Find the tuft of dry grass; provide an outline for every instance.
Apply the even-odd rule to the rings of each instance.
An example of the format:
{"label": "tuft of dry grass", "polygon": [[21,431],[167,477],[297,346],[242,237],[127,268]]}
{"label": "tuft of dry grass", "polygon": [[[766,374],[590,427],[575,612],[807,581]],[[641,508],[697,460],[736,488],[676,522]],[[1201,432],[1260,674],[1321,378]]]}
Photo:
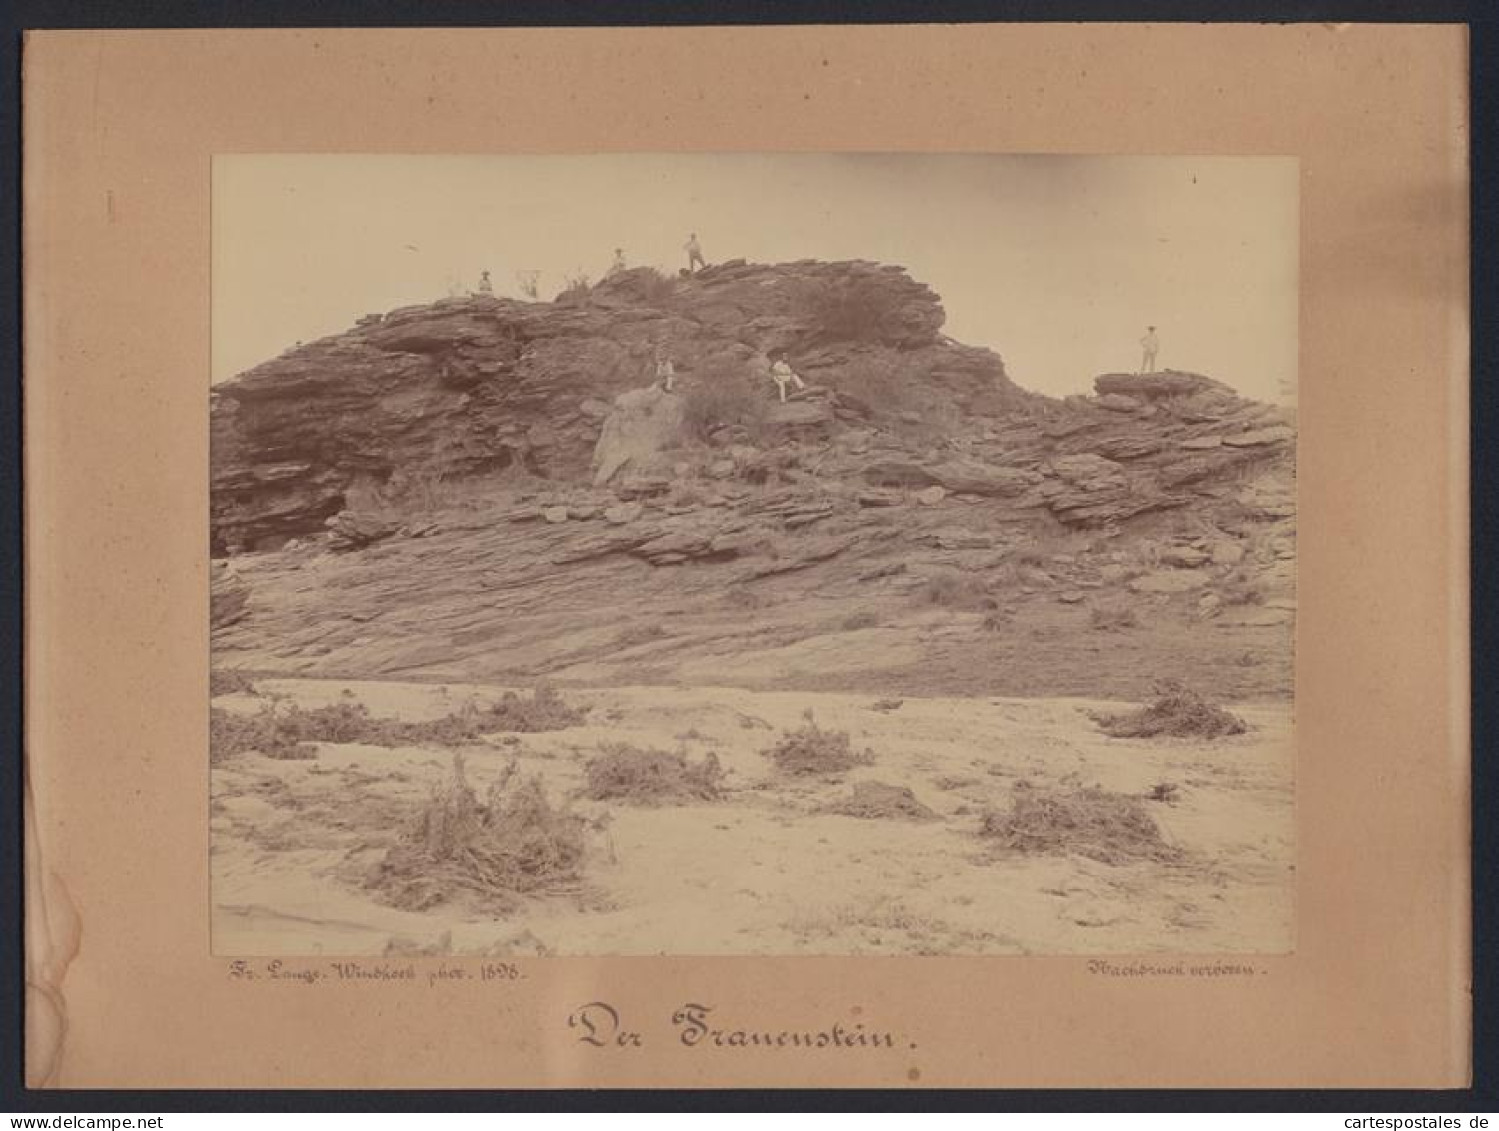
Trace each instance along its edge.
{"label": "tuft of dry grass", "polygon": [[938,815],[918,799],[910,788],[877,781],[864,781],[854,783],[850,794],[829,804],[824,812],[864,819],[889,819],[934,820]]}
{"label": "tuft of dry grass", "polygon": [[639,805],[667,804],[677,802],[710,802],[721,799],[723,771],[716,755],[710,751],[701,762],[690,762],[685,753],[640,748],[624,743],[611,743],[601,747],[599,754],[586,764],[583,795],[593,800],[616,800]]}
{"label": "tuft of dry grass", "polygon": [[587,711],[567,703],[550,685],[542,684],[528,698],[509,691],[496,702],[483,707],[469,702],[451,714],[432,720],[414,722],[372,716],[362,703],[346,702],[310,709],[295,706],[282,710],[270,703],[250,716],[213,708],[210,717],[210,757],[213,762],[251,750],[276,758],[304,758],[316,755],[308,742],[357,743],[381,746],[432,745],[447,746],[475,742],[484,734],[503,731],[529,733],[561,729],[582,723]]}
{"label": "tuft of dry grass", "polygon": [[1181,849],[1167,843],[1140,798],[1092,787],[1042,790],[1016,785],[1009,812],[986,814],[981,824],[980,835],[1002,850],[1027,854],[1065,855],[1076,854],[1111,865],[1143,861],[1171,861],[1181,857]]}
{"label": "tuft of dry grass", "polygon": [[373,869],[366,884],[394,906],[420,911],[463,897],[489,911],[512,912],[526,895],[577,893],[581,884],[586,844],[586,823],[582,817],[550,802],[538,776],[518,780],[513,762],[490,788],[482,804],[467,780],[463,756],[455,753],[451,778],[434,790],[402,836]]}
{"label": "tuft of dry grass", "polygon": [[763,389],[757,391],[743,375],[735,373],[707,374],[703,380],[688,387],[683,395],[683,427],[686,434],[698,439],[706,439],[718,428],[740,426],[754,435],[763,424],[769,408],[769,400]]}
{"label": "tuft of dry grass", "polygon": [[1157,698],[1150,704],[1132,712],[1098,716],[1097,721],[1101,730],[1110,736],[1128,738],[1145,738],[1162,736],[1215,738],[1244,733],[1247,728],[1243,720],[1176,681],[1163,681],[1157,688]]}
{"label": "tuft of dry grass", "polygon": [[839,627],[844,631],[853,631],[881,626],[881,618],[877,613],[871,610],[864,610],[847,615],[841,621]]}
{"label": "tuft of dry grass", "polygon": [[853,750],[848,732],[824,730],[819,728],[810,710],[805,715],[806,723],[796,730],[784,732],[775,745],[763,752],[781,772],[793,775],[824,775],[842,773],[856,766],[874,762],[873,753],[867,750],[862,752]]}

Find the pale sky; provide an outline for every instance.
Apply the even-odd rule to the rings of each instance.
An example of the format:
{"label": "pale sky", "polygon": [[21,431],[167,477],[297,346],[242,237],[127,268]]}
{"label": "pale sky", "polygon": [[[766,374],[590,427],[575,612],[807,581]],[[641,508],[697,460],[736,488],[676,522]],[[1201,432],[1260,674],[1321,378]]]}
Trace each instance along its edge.
{"label": "pale sky", "polygon": [[697,232],[709,263],[740,257],[756,262],[862,258],[902,265],[943,297],[950,337],[998,351],[1017,384],[1054,395],[1090,391],[1094,375],[1139,367],[1139,338],[1154,324],[1161,342],[1159,365],[1209,374],[1260,400],[1283,400],[1297,379],[1298,165],[1293,157],[1122,157],[830,154],[613,154],[580,156],[229,155],[215,157],[213,169],[213,381],[224,380],[294,344],[348,329],[358,317],[473,289],[481,269],[490,269],[497,293],[518,296],[517,270],[539,270],[543,299],[560,290],[568,273],[601,277],[619,245],[631,266],[649,264],[676,273],[689,230]]}

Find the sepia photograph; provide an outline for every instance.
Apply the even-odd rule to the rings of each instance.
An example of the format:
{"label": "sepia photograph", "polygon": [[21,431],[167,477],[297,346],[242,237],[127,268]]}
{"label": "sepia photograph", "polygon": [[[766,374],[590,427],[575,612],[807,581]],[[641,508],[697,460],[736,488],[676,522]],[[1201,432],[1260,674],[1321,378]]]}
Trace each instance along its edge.
{"label": "sepia photograph", "polygon": [[1294,952],[1299,162],[1294,157],[645,152],[577,155],[218,154],[212,166],[210,444],[209,833],[213,954],[221,956],[1246,955]]}

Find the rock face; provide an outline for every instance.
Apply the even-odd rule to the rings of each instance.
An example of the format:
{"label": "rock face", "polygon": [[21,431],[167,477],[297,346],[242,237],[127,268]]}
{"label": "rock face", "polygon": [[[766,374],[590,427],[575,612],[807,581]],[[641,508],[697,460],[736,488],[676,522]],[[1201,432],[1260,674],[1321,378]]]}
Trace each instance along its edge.
{"label": "rock face", "polygon": [[648,268],[622,272],[590,289],[549,303],[528,303],[486,296],[450,299],[367,317],[345,333],[300,346],[215,387],[211,399],[213,545],[219,552],[276,546],[289,537],[322,531],[326,520],[347,508],[346,494],[362,484],[387,485],[395,478],[451,481],[514,469],[565,482],[591,475],[594,454],[617,397],[651,383],[655,347],[667,349],[675,361],[678,396],[733,381],[756,381],[768,399],[774,387],[759,368],[767,350],[785,349],[805,380],[837,390],[823,401],[775,409],[790,425],[829,424],[835,412],[850,419],[872,410],[864,389],[878,395],[892,371],[913,394],[995,411],[1033,399],[1009,382],[999,356],[939,337],[945,316],[938,296],[899,268],[862,261],[827,263],[809,260],[777,265],[725,263],[682,279],[666,279]]}
{"label": "rock face", "polygon": [[[1109,528],[1156,512],[1203,507],[1285,517],[1293,512],[1294,426],[1288,417],[1198,373],[1100,375],[1095,395],[1052,400],[1014,386],[997,355],[941,337],[943,310],[938,296],[898,268],[861,261],[805,261],[775,265],[725,263],[677,280],[640,268],[548,304],[475,296],[368,316],[344,334],[301,346],[215,387],[212,398],[212,545],[217,554],[277,548],[289,539],[327,534],[332,548],[349,551],[416,533],[409,522],[386,521],[368,499],[437,498],[443,490],[505,482],[553,487],[510,518],[557,530],[592,529],[577,561],[620,548],[655,564],[728,560],[742,553],[746,534],[734,525],[749,492],[784,487],[806,499],[770,516],[782,532],[838,524],[840,499],[856,514],[926,502],[932,515],[978,505],[992,521]],[[767,351],[783,349],[807,387],[782,404],[768,375]],[[656,350],[672,356],[677,378],[670,393],[654,383]],[[669,529],[653,526],[645,507],[688,518]],[[1252,478],[1254,499],[1232,501]],[[949,531],[940,545],[965,545]]]}

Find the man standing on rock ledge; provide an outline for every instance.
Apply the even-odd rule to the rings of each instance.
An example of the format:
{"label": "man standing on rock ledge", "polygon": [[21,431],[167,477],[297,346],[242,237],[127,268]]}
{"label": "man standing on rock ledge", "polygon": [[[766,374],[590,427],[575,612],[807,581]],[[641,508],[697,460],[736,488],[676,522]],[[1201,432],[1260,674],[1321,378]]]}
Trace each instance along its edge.
{"label": "man standing on rock ledge", "polygon": [[1143,359],[1140,373],[1152,373],[1156,371],[1156,362],[1159,346],[1159,340],[1154,326],[1148,326],[1146,335],[1141,339],[1141,345],[1143,349]]}
{"label": "man standing on rock ledge", "polygon": [[688,255],[689,260],[688,273],[695,273],[695,269],[705,268],[706,265],[696,233],[694,232],[689,234],[689,240],[683,246]]}

